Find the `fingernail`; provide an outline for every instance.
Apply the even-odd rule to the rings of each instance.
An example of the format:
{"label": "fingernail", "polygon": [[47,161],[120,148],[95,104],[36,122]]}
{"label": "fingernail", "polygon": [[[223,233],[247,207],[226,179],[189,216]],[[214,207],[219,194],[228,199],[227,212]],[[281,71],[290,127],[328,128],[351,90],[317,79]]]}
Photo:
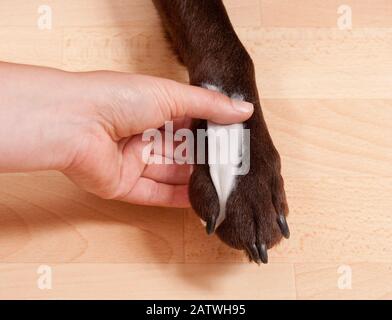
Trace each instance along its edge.
{"label": "fingernail", "polygon": [[253,111],[254,107],[251,103],[239,100],[232,100],[233,105],[234,109],[242,113],[249,113]]}

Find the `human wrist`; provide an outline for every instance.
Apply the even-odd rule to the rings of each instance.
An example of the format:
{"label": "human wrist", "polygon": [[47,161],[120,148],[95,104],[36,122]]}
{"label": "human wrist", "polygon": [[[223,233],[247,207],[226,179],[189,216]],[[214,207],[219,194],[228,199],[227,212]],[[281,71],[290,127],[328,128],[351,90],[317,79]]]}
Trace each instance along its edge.
{"label": "human wrist", "polygon": [[79,138],[82,134],[88,118],[84,115],[89,107],[89,98],[84,93],[82,77],[76,73],[71,73],[53,69],[0,63],[0,72],[8,76],[0,84],[2,88],[0,95],[0,120],[1,124],[0,135],[0,172],[22,172],[40,170],[60,170],[70,162],[76,149],[80,144]]}

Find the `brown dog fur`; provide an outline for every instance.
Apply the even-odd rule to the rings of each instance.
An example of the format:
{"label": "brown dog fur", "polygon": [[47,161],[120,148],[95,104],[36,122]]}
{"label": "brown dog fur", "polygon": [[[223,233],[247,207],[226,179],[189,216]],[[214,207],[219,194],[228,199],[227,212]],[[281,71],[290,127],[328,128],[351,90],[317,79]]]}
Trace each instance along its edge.
{"label": "brown dog fur", "polygon": [[[190,84],[200,86],[205,82],[221,87],[229,96],[234,93],[242,94],[245,100],[254,103],[255,112],[245,125],[250,131],[250,171],[246,176],[237,176],[237,183],[228,200],[226,211],[226,218],[216,230],[218,237],[231,247],[245,251],[250,259],[257,262],[268,262],[267,250],[279,242],[283,235],[288,238],[289,232],[285,218],[288,214],[288,210],[281,171],[280,157],[274,146],[263,117],[256,85],[253,62],[238,38],[231,24],[223,4],[221,0],[153,0],[161,16],[166,29],[181,59],[189,71]],[[208,164],[197,164],[190,180],[190,201],[195,211],[207,224],[207,233],[213,231],[219,208],[218,197],[210,176]],[[206,121],[195,119],[193,129],[206,128]]]}

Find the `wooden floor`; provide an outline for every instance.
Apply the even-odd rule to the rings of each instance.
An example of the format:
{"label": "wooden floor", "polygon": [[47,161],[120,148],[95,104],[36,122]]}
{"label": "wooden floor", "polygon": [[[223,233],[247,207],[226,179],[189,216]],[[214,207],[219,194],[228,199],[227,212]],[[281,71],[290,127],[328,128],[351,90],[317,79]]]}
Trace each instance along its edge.
{"label": "wooden floor", "polygon": [[[99,199],[78,189],[57,172],[0,175],[0,298],[190,298],[309,299],[392,298],[392,0],[344,0],[352,9],[353,30],[339,30],[338,25],[340,0],[225,0],[229,14],[238,33],[254,60],[267,123],[283,160],[283,170],[291,213],[289,219],[292,237],[270,252],[270,264],[263,266],[248,264],[241,253],[227,248],[214,237],[207,237],[199,221],[191,211],[143,207]],[[0,60],[56,67],[74,71],[105,69],[150,74],[187,82],[186,72],[177,62],[164,38],[158,17],[149,0],[49,0],[45,2],[52,9],[53,27],[50,31],[37,28],[41,0],[1,0],[0,5]],[[49,267],[52,272],[51,289],[45,289],[41,282]]]}

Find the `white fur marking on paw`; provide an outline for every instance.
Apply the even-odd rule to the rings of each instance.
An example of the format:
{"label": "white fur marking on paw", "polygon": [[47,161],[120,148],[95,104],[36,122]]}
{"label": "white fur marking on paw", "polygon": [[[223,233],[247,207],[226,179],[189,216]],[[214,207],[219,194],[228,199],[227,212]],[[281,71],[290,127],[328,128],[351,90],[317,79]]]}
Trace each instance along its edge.
{"label": "white fur marking on paw", "polygon": [[[208,153],[208,161],[210,169],[210,174],[219,199],[220,210],[216,223],[216,228],[224,221],[226,214],[226,204],[231,192],[235,189],[236,176],[238,172],[238,167],[241,162],[243,147],[243,136],[244,124],[240,123],[228,125],[222,125],[207,121]],[[202,86],[210,90],[217,91],[226,94],[221,88],[210,84],[203,84]],[[230,97],[233,99],[244,100],[243,96],[239,94],[234,94]]]}

